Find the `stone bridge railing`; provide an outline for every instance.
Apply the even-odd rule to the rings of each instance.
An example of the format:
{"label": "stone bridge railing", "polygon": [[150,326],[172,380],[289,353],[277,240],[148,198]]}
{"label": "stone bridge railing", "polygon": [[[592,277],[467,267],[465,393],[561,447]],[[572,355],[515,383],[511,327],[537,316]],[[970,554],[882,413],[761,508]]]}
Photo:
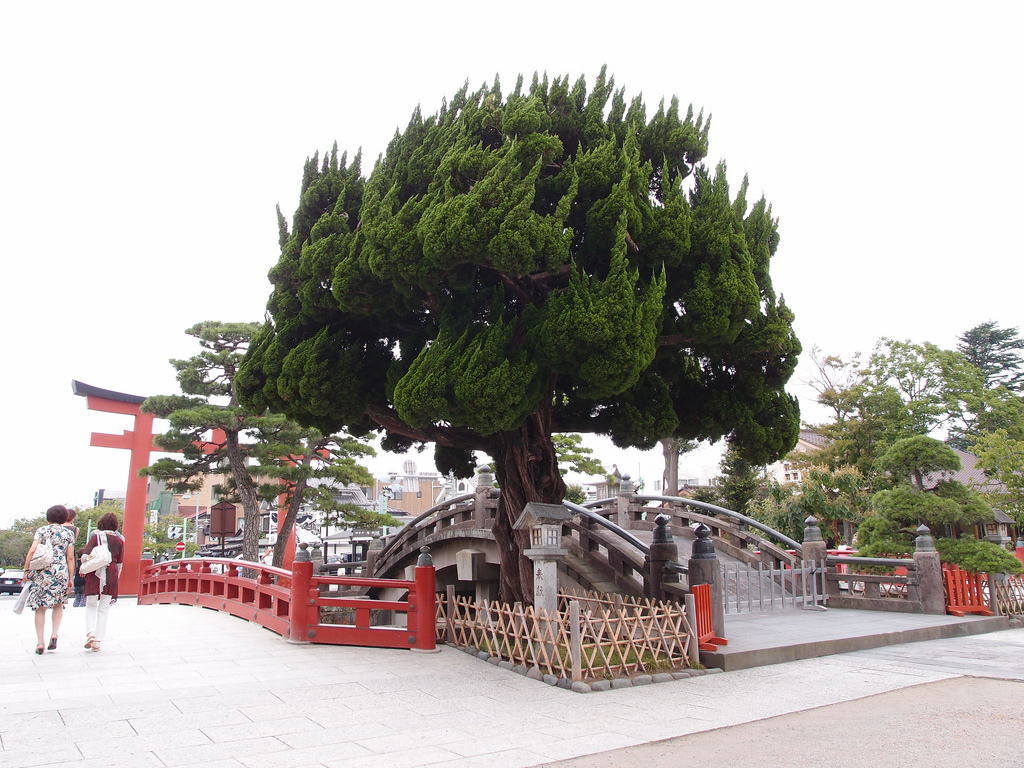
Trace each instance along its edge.
{"label": "stone bridge railing", "polygon": [[493,540],[492,526],[497,513],[498,491],[489,485],[479,486],[476,492],[455,497],[429,509],[409,522],[379,550],[371,548],[367,554],[367,573],[379,575],[389,573],[412,561],[423,546],[434,547],[452,538],[471,538]]}
{"label": "stone bridge railing", "polygon": [[670,518],[670,526],[674,535],[693,539],[696,527],[702,524],[709,528],[717,550],[735,559],[755,565],[759,562],[776,567],[795,564],[801,559],[802,544],[752,518],[716,505],[675,496],[639,495],[632,493],[632,484],[625,475],[620,493],[617,497],[586,503],[586,507],[628,530],[654,530],[656,515],[665,514]]}

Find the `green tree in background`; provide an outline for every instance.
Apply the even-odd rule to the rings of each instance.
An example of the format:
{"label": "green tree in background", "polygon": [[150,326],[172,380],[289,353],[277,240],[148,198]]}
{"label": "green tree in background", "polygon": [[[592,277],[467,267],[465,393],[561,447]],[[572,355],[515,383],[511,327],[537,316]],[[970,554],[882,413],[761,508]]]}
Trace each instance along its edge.
{"label": "green tree in background", "polygon": [[142,409],[170,422],[170,429],[155,440],[166,451],[180,451],[181,458],[163,457],[144,470],[144,474],[163,479],[173,492],[195,491],[202,487],[204,476],[227,471],[233,480],[233,489],[243,508],[245,522],[242,552],[244,560],[258,560],[258,543],[261,530],[258,485],[254,467],[249,466],[250,451],[244,437],[261,425],[262,417],[254,415],[239,404],[234,386],[237,369],[243,355],[259,325],[252,323],[210,322],[198,323],[185,331],[196,338],[203,350],[187,360],[171,360],[183,395],[149,397],[142,405]]}
{"label": "green tree in background", "polygon": [[997,323],[990,321],[975,326],[958,337],[957,350],[964,355],[967,360],[982,373],[986,389],[994,389],[1001,385],[1013,391],[1020,391],[1024,386],[1024,340],[1019,337],[1017,328],[1000,329]]}
{"label": "green tree in background", "polygon": [[764,483],[764,468],[749,461],[742,453],[730,443],[720,463],[721,474],[718,480],[718,487],[723,507],[747,515],[748,506],[757,494],[759,487]]}
{"label": "green tree in background", "polygon": [[731,194],[724,165],[704,167],[709,123],[672,100],[649,117],[640,96],[628,103],[603,70],[589,93],[583,80],[537,78],[504,96],[498,81],[471,94],[465,86],[437,114],[424,118],[418,109],[365,180],[358,157],[316,156],[305,165],[299,205],[289,228],[279,213],[282,257],[271,273],[270,320],[254,340],[238,377],[240,399],[257,413],[267,408],[325,432],[382,430],[387,451],[432,442],[439,471],[471,472],[473,450],[491,455],[502,494],[494,532],[502,556],[501,593],[503,600],[531,600],[532,576],[523,538],[510,527],[527,501],[558,503],[565,493],[552,434],[560,431],[608,434],[617,445],[650,448],[663,438],[718,439],[726,436],[751,461],[762,465],[786,453],[796,442],[799,426],[798,403],[784,391],[801,349],[791,327],[793,315],[773,289],[768,267],[778,244],[777,223],[765,199],[748,204],[746,181]]}
{"label": "green tree in background", "polygon": [[607,475],[607,471],[600,460],[593,457],[593,450],[583,445],[583,437],[578,434],[553,434],[552,438],[558,462],[559,470],[564,477],[567,471],[589,476],[599,475],[603,476]]}
{"label": "green tree in background", "polygon": [[979,437],[974,446],[974,451],[978,458],[975,466],[997,481],[1002,485],[1002,490],[987,494],[993,498],[993,503],[1016,520],[1024,530],[1024,440],[1012,436],[1003,428]]}
{"label": "green tree in background", "polygon": [[[250,456],[257,460],[262,481],[258,494],[266,500],[282,497],[283,505],[278,511],[278,529],[272,564],[277,567],[282,567],[291,530],[302,506],[307,503],[320,512],[329,525],[339,522],[348,522],[371,527],[396,524],[392,517],[335,501],[333,489],[353,483],[365,486],[373,486],[373,478],[368,469],[356,462],[359,457],[375,455],[373,448],[346,434],[324,435],[314,428],[303,428],[280,416],[271,416],[259,421],[252,432],[253,442],[247,446]],[[310,484],[310,480],[327,481]]]}
{"label": "green tree in background", "polygon": [[21,568],[24,564],[25,559],[33,539],[33,534],[22,530],[7,529],[0,531],[0,567]]}
{"label": "green tree in background", "polygon": [[185,544],[186,548],[183,553],[177,552],[176,547],[181,537],[172,538],[167,534],[171,527],[184,528],[183,518],[179,516],[163,516],[157,525],[147,523],[144,528],[145,545],[154,556],[155,561],[194,556],[199,552],[199,545],[186,540]]}
{"label": "green tree in background", "polygon": [[938,538],[949,538],[950,527],[970,525],[994,519],[994,515],[987,501],[978,493],[956,481],[939,479],[930,489],[925,487],[924,476],[934,473],[953,472],[961,468],[960,458],[944,443],[929,437],[921,435],[896,441],[877,461],[879,469],[889,474],[895,483],[893,488],[877,492],[873,498],[874,515],[867,517],[857,531],[861,554],[867,556],[898,556],[913,552],[917,526],[924,522]]}

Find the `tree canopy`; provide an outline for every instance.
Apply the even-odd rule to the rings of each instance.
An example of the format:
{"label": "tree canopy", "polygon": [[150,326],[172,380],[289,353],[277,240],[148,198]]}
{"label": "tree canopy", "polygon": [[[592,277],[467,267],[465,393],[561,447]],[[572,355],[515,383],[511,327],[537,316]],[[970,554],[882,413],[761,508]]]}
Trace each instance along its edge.
{"label": "tree canopy", "polygon": [[672,99],[649,118],[641,96],[628,101],[603,70],[589,92],[583,79],[535,77],[527,88],[521,78],[506,97],[498,80],[471,93],[466,85],[432,117],[415,110],[405,131],[397,133],[367,180],[358,154],[351,163],[336,151],[306,161],[300,203],[289,227],[279,212],[282,256],[270,274],[269,320],[255,339],[237,378],[240,397],[257,411],[267,407],[328,433],[342,427],[384,430],[386,450],[433,441],[438,470],[466,474],[478,449],[492,456],[503,496],[494,534],[508,559],[502,563],[502,595],[508,599],[530,599],[531,569],[518,558],[523,544],[510,525],[526,501],[559,502],[565,491],[551,437],[554,432],[594,432],[609,435],[617,445],[649,448],[665,437],[715,440],[727,435],[748,460],[761,464],[781,456],[795,444],[799,426],[798,403],[784,391],[801,349],[791,327],[793,316],[772,286],[768,268],[779,241],[777,221],[764,197],[750,206],[746,179],[732,195],[724,163],[706,168],[709,121]]}

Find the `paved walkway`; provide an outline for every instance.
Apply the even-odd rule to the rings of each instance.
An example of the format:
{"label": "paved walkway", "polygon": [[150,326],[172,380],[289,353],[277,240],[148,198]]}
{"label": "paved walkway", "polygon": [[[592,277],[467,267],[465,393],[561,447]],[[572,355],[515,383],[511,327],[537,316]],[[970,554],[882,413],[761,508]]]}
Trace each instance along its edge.
{"label": "paved walkway", "polygon": [[[803,660],[636,688],[583,695],[544,685],[447,647],[435,654],[331,646],[291,645],[269,631],[227,615],[188,606],[138,606],[124,599],[112,608],[108,637],[100,654],[84,651],[84,609],[68,609],[57,651],[35,656],[31,616],[11,613],[12,598],[0,596],[0,768],[201,765],[210,768],[468,766],[507,768],[538,765],[603,752],[601,766],[635,765],[636,750],[664,750],[675,759],[684,753],[664,740],[701,738],[724,744],[750,737],[736,729],[784,724],[784,738],[807,717],[814,748],[789,754],[785,765],[846,765],[824,758],[844,721],[821,723],[831,706],[863,706],[883,723],[909,704],[898,697],[899,709],[871,703],[902,696],[958,704],[959,690],[938,684],[971,676],[1024,682],[1024,630],[1020,629]],[[920,720],[913,732],[918,740],[946,739],[977,747],[968,727],[953,733]],[[1021,706],[985,710],[1005,724],[1007,741],[1019,742]],[[920,764],[891,748],[883,751],[887,764]],[[745,764],[769,748],[756,740],[743,752]]]}

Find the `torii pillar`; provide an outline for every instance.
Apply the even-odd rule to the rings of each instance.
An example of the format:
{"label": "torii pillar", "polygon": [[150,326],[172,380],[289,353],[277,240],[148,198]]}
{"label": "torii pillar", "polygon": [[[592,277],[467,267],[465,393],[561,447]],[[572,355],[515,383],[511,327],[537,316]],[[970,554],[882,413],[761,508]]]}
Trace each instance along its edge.
{"label": "torii pillar", "polygon": [[90,446],[130,449],[130,465],[126,493],[122,531],[125,541],[124,560],[119,582],[119,594],[126,596],[138,595],[140,576],[140,566],[145,519],[148,480],[138,472],[150,464],[150,454],[153,449],[153,429],[154,415],[141,412],[140,407],[146,398],[103,389],[72,380],[73,394],[87,397],[87,409],[134,416],[133,430],[126,430],[120,435],[92,432]]}

